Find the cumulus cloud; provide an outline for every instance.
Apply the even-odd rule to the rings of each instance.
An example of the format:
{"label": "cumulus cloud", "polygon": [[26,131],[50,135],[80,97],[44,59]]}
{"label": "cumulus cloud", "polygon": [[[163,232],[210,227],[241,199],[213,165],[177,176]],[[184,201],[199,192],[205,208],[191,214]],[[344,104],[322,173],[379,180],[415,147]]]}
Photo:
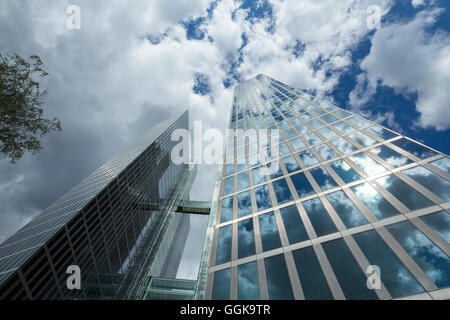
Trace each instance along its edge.
{"label": "cumulus cloud", "polygon": [[361,109],[376,91],[378,83],[394,88],[397,93],[403,93],[406,97],[411,93],[418,93],[418,98],[415,109],[421,114],[416,125],[426,128],[431,127],[441,131],[450,128],[450,115],[448,108],[450,101],[450,93],[447,89],[450,85],[450,37],[445,32],[437,32],[430,35],[425,29],[434,23],[441,10],[437,9],[420,11],[413,20],[403,24],[395,23],[384,27],[377,31],[372,40],[372,47],[370,53],[361,63],[361,69],[365,72],[358,77],[357,86],[350,96],[350,102],[356,109]]}

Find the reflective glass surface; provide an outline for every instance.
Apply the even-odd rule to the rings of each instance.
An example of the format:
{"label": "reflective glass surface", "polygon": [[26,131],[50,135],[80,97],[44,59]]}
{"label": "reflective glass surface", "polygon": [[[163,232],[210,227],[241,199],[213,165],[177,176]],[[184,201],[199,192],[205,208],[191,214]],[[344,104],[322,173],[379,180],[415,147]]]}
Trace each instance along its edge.
{"label": "reflective glass surface", "polygon": [[259,288],[258,275],[257,264],[255,261],[238,266],[238,300],[260,300]]}
{"label": "reflective glass surface", "polygon": [[306,147],[306,145],[298,138],[294,138],[296,139],[289,140],[289,141],[293,147],[296,151],[300,150]]}
{"label": "reflective glass surface", "polygon": [[340,138],[332,141],[331,142],[339,151],[345,155],[353,152],[357,150],[358,149],[349,142],[343,138]]}
{"label": "reflective glass surface", "polygon": [[294,299],[294,297],[287,270],[285,259],[283,254],[281,254],[264,259],[269,297],[270,300],[290,300]]}
{"label": "reflective glass surface", "polygon": [[260,211],[272,207],[272,203],[270,198],[268,186],[266,185],[262,185],[262,186],[255,188],[255,195],[257,207],[257,210]]}
{"label": "reflective glass surface", "polygon": [[365,127],[370,125],[371,124],[367,121],[361,118],[354,116],[346,120],[360,127]]}
{"label": "reflective glass surface", "polygon": [[391,143],[397,146],[421,159],[423,159],[437,155],[435,152],[414,142],[404,138],[401,139],[397,140],[396,140],[392,142]]}
{"label": "reflective glass surface", "polygon": [[342,121],[332,124],[332,126],[333,126],[337,129],[342,133],[349,133],[356,130],[353,127]]}
{"label": "reflective glass surface", "polygon": [[429,277],[439,288],[450,286],[450,259],[437,247],[420,231],[409,221],[405,221],[400,223],[387,226],[387,229]]}
{"label": "reflective glass surface", "polygon": [[355,194],[368,209],[374,214],[377,219],[382,219],[390,217],[401,213],[383,197],[368,183],[364,183],[350,188]]}
{"label": "reflective glass surface", "polygon": [[374,231],[367,231],[353,236],[358,245],[361,249],[371,265],[375,265],[379,266],[381,273],[381,280],[393,298],[395,298],[417,294],[424,291],[423,289],[418,283],[398,258],[380,236]]}
{"label": "reflective glass surface", "polygon": [[300,166],[294,156],[287,156],[289,157],[282,158],[282,161],[288,173],[289,173],[300,170]]}
{"label": "reflective glass surface", "polygon": [[232,220],[233,210],[233,197],[227,197],[229,198],[225,198],[222,200],[221,217],[221,223],[226,222]]}
{"label": "reflective glass surface", "polygon": [[230,269],[223,269],[225,270],[221,270],[214,273],[214,279],[212,297],[213,300],[226,300],[230,299]]}
{"label": "reflective glass surface", "polygon": [[374,175],[382,173],[388,170],[374,160],[366,155],[366,154],[361,152],[351,156],[348,157],[365,172],[370,175]]}
{"label": "reflective glass surface", "polygon": [[226,164],[225,167],[225,176],[226,176],[230,175],[234,173],[234,163],[230,164]]}
{"label": "reflective glass surface", "polygon": [[275,212],[269,212],[258,216],[261,236],[261,240],[263,249],[263,251],[267,251],[281,247],[281,242],[274,213]]}
{"label": "reflective glass surface", "polygon": [[384,145],[381,145],[377,147],[369,150],[371,152],[377,155],[382,159],[396,168],[407,164],[412,163],[412,161],[406,157],[402,155],[390,148]]}
{"label": "reflective glass surface", "polygon": [[395,175],[390,175],[377,179],[376,181],[393,195],[411,210],[421,209],[425,207],[431,206],[434,204],[417,191],[411,187]]}
{"label": "reflective glass surface", "polygon": [[292,253],[302,288],[302,290],[306,300],[332,300],[333,298],[325,278],[318,260],[315,254],[312,246],[293,251]]}
{"label": "reflective glass surface", "polygon": [[250,191],[246,191],[239,194],[238,195],[238,217],[242,217],[252,213],[251,199],[250,192]]}
{"label": "reflective glass surface", "polygon": [[297,208],[295,204],[287,207],[280,209],[281,217],[282,215],[283,222],[290,245],[291,244],[303,241],[310,239],[309,238]]}
{"label": "reflective glass surface", "polygon": [[271,179],[274,179],[283,175],[283,173],[279,160],[276,160],[276,161],[268,163],[267,165],[268,171],[270,174]]}
{"label": "reflective glass surface", "polygon": [[335,210],[347,228],[352,228],[364,224],[369,223],[359,210],[343,191],[338,191],[326,195],[328,200]]}
{"label": "reflective glass surface", "polygon": [[445,201],[450,201],[450,182],[421,166],[418,166],[401,172],[405,174],[426,188],[431,191]]}
{"label": "reflective glass surface", "polygon": [[330,114],[327,114],[323,116],[322,115],[321,119],[328,123],[330,123],[334,122],[338,120],[337,118]]}
{"label": "reflective glass surface", "polygon": [[338,231],[332,220],[328,214],[325,208],[319,198],[315,198],[302,203],[318,237],[320,236],[336,232]]}
{"label": "reflective glass surface", "polygon": [[349,183],[362,179],[362,178],[348,163],[343,160],[336,160],[336,161],[329,163],[328,164],[345,183]]}
{"label": "reflective glass surface", "polygon": [[289,148],[286,143],[281,143],[279,146],[279,152],[281,156],[283,156],[289,154],[291,152]]}
{"label": "reflective glass surface", "polygon": [[368,147],[378,143],[377,141],[373,139],[359,131],[349,135],[350,138],[357,142],[364,147]]}
{"label": "reflective glass surface", "polygon": [[378,299],[377,296],[373,290],[367,288],[367,281],[366,276],[343,239],[337,239],[335,240],[323,243],[322,246],[339,283],[346,298],[350,300],[355,299],[367,300]]}
{"label": "reflective glass surface", "polygon": [[301,159],[306,167],[308,167],[316,164],[319,163],[319,162],[315,156],[308,150],[305,150],[300,152],[299,151],[298,155]]}
{"label": "reflective glass surface", "polygon": [[229,262],[231,258],[232,235],[232,228],[231,224],[226,226],[222,227],[219,229],[219,233],[217,249],[216,264],[217,265],[224,263]]}
{"label": "reflective glass surface", "polygon": [[314,178],[317,184],[318,184],[322,191],[326,191],[327,190],[338,186],[338,185],[328,172],[327,172],[323,166],[320,166],[309,171]]}
{"label": "reflective glass surface", "polygon": [[234,176],[230,176],[224,180],[224,184],[223,195],[227,195],[233,193],[234,187]]}
{"label": "reflective glass surface", "polygon": [[255,254],[255,245],[254,232],[253,219],[251,218],[238,222],[238,257],[239,259],[247,257]]}
{"label": "reflective glass surface", "polygon": [[282,179],[275,181],[272,182],[274,190],[278,203],[278,204],[282,204],[293,200],[293,198],[291,194],[285,179],[283,177]]}
{"label": "reflective glass surface", "polygon": [[430,227],[440,236],[448,243],[450,243],[450,214],[444,211],[439,212],[424,216],[421,216],[420,219],[422,220]]}
{"label": "reflective glass surface", "polygon": [[314,148],[317,152],[325,161],[330,160],[334,158],[337,158],[338,156],[329,146],[325,144],[320,144],[322,145],[315,146]]}
{"label": "reflective glass surface", "polygon": [[385,140],[387,140],[393,138],[397,136],[398,135],[381,127],[377,126],[373,126],[366,129],[367,130],[379,137]]}
{"label": "reflective glass surface", "polygon": [[337,136],[337,134],[332,130],[327,127],[321,128],[323,129],[318,130],[318,134],[319,133],[327,139],[330,139]]}
{"label": "reflective glass surface", "polygon": [[322,142],[322,141],[318,136],[313,133],[309,133],[309,134],[304,135],[304,137],[310,145],[314,145]]}
{"label": "reflective glass surface", "polygon": [[248,171],[245,171],[245,172],[238,174],[238,183],[237,190],[239,191],[244,189],[249,188],[250,184],[249,185],[249,180]]}
{"label": "reflective glass surface", "polygon": [[450,175],[450,159],[448,158],[442,158],[442,159],[431,162],[431,164],[445,172],[449,173]]}
{"label": "reflective glass surface", "polygon": [[263,166],[259,166],[252,169],[253,180],[253,184],[256,185],[266,182],[266,179]]}
{"label": "reflective glass surface", "polygon": [[314,193],[315,192],[308,180],[303,172],[290,176],[299,197],[300,198],[305,197]]}

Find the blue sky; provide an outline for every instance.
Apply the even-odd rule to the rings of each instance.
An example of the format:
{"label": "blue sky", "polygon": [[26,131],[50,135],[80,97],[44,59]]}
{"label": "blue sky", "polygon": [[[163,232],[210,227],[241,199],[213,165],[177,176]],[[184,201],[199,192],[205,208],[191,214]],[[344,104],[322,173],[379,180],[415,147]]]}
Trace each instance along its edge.
{"label": "blue sky", "polygon": [[[71,30],[66,27],[68,6],[74,3],[70,0],[48,1],[42,0],[30,1],[2,0],[0,6],[0,53],[16,53],[25,57],[35,54],[41,57],[49,74],[40,85],[48,90],[44,112],[49,117],[55,116],[61,120],[63,132],[50,134],[44,138],[44,149],[36,155],[27,155],[16,165],[0,159],[0,241],[4,240],[154,125],[189,108],[191,120],[203,120],[203,128],[227,128],[234,86],[240,82],[262,73],[297,88],[314,94],[449,154],[450,100],[450,2],[443,0],[174,0],[147,0],[133,1],[111,0],[77,0],[81,15],[81,30]],[[216,166],[202,166],[199,171],[191,198],[199,200],[211,200]],[[191,259],[184,276],[193,276],[197,270],[192,261],[199,258],[193,252],[185,252]],[[373,16],[373,6],[378,8],[380,23],[375,29],[368,22]],[[201,222],[191,223],[193,234],[200,234]]]}

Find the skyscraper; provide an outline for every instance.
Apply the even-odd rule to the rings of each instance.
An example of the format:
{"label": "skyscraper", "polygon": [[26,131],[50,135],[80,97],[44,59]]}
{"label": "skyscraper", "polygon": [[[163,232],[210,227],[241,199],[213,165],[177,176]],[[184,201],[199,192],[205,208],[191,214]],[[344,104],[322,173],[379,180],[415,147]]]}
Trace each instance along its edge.
{"label": "skyscraper", "polygon": [[[254,155],[245,133],[238,132],[227,137],[224,164],[219,170],[199,275],[196,297],[202,299],[393,299],[401,298],[450,299],[450,161],[447,156],[411,139],[266,76],[260,75],[235,87],[229,129],[278,129],[280,134],[279,145],[261,147]],[[271,147],[278,147],[279,154],[274,156]]]}
{"label": "skyscraper", "polygon": [[[130,147],[106,163],[76,186],[29,223],[0,245],[0,299],[139,299],[143,297],[150,277],[175,277],[182,251],[177,246],[184,245],[189,227],[189,216],[174,212],[182,199],[187,199],[197,168],[186,164],[176,166],[170,159],[172,148],[178,143],[171,140],[171,133],[178,128],[189,129],[189,118],[187,110],[179,117],[165,121],[157,125]],[[78,266],[81,272],[81,286],[80,290],[67,288],[68,266]]]}

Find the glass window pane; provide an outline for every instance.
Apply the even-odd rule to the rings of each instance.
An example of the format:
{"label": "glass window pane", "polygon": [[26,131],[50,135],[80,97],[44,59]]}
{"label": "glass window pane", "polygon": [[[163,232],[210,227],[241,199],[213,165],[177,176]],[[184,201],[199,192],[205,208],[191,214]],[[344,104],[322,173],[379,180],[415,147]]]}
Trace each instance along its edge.
{"label": "glass window pane", "polygon": [[351,115],[349,112],[339,109],[335,111],[332,113],[336,114],[342,118],[345,118]]}
{"label": "glass window pane", "polygon": [[306,300],[332,300],[333,298],[325,278],[318,260],[315,254],[312,246],[304,248],[297,250],[291,252],[293,256],[304,295]]}
{"label": "glass window pane", "polygon": [[347,228],[350,228],[362,225],[368,223],[366,219],[359,210],[343,191],[338,191],[327,195],[326,196],[328,200],[335,210]]}
{"label": "glass window pane", "polygon": [[379,299],[378,298],[375,291],[367,288],[367,280],[365,275],[347,245],[343,239],[339,239],[331,241],[322,244],[322,246],[339,283],[345,295],[346,299],[365,300]]}
{"label": "glass window pane", "polygon": [[300,170],[301,169],[300,166],[294,156],[287,156],[289,157],[282,158],[282,161],[288,173],[289,173]]}
{"label": "glass window pane", "polygon": [[371,265],[375,265],[379,266],[381,273],[381,280],[393,298],[395,298],[417,294],[424,291],[422,288],[412,276],[406,268],[380,236],[374,231],[368,231],[353,236],[358,245],[361,249]]}
{"label": "glass window pane", "polygon": [[302,203],[314,228],[316,232],[317,236],[320,236],[336,232],[338,231],[332,220],[328,214],[325,208],[319,198],[315,198],[310,200],[309,200]]}
{"label": "glass window pane", "polygon": [[219,233],[217,250],[216,261],[216,265],[219,265],[223,263],[229,262],[231,259],[232,236],[232,225],[228,225],[219,229]]}
{"label": "glass window pane", "polygon": [[291,194],[287,184],[284,178],[281,179],[276,181],[272,182],[274,190],[278,203],[278,204],[282,204],[293,200],[293,198]]}
{"label": "glass window pane", "polygon": [[409,140],[403,138],[392,142],[391,143],[397,146],[421,159],[423,159],[437,155],[435,152],[427,148]]}
{"label": "glass window pane", "polygon": [[267,251],[275,249],[281,247],[281,242],[274,213],[275,212],[269,212],[258,216],[259,220],[259,224],[261,236],[261,240],[263,249],[263,251]]}
{"label": "glass window pane", "polygon": [[252,169],[253,180],[253,184],[256,185],[266,182],[266,179],[263,166],[260,166]]}
{"label": "glass window pane", "polygon": [[321,119],[328,123],[330,123],[334,122],[338,120],[337,118],[330,114],[327,114],[323,116],[322,115]]}
{"label": "glass window pane", "polygon": [[375,148],[368,150],[371,152],[377,155],[382,159],[396,168],[407,164],[408,164],[413,162],[409,159],[390,148],[384,145],[382,145]]}
{"label": "glass window pane", "polygon": [[291,152],[289,148],[286,143],[281,143],[279,146],[279,152],[281,156],[283,156],[289,154]]}
{"label": "glass window pane", "polygon": [[379,179],[375,180],[381,185],[411,210],[416,210],[424,208],[434,204],[417,191],[411,187],[399,178],[394,175],[390,175]]}
{"label": "glass window pane", "polygon": [[368,147],[378,143],[377,141],[373,139],[359,131],[349,135],[349,137],[360,144],[365,147]]}
{"label": "glass window pane", "polygon": [[279,160],[267,163],[267,165],[269,171],[271,179],[274,179],[283,175],[283,172],[280,165]]}
{"label": "glass window pane", "polygon": [[398,135],[381,127],[377,126],[373,126],[369,128],[365,130],[367,130],[381,138],[385,140],[387,140],[393,138],[397,136]]}
{"label": "glass window pane", "polygon": [[339,151],[345,155],[353,152],[357,150],[358,149],[349,142],[343,138],[340,138],[332,141],[331,142]]}
{"label": "glass window pane", "polygon": [[301,134],[304,134],[310,131],[310,129],[304,125],[297,125],[296,127],[297,131]]}
{"label": "glass window pane", "polygon": [[257,264],[255,261],[238,266],[238,300],[260,300]]}
{"label": "glass window pane", "polygon": [[318,120],[316,119],[314,119],[308,122],[312,128],[317,129],[323,126],[324,126],[324,124]]}
{"label": "glass window pane", "polygon": [[238,222],[238,257],[239,259],[247,257],[255,254],[255,245],[254,232],[253,219],[251,218]]}
{"label": "glass window pane", "polygon": [[234,173],[234,163],[230,164],[226,164],[225,167],[225,176],[226,176],[230,175]]}
{"label": "glass window pane", "polygon": [[308,167],[316,164],[319,163],[316,157],[308,150],[303,150],[305,151],[301,151],[298,155],[301,159],[306,167]]}
{"label": "glass window pane", "polygon": [[329,146],[325,144],[320,144],[322,145],[315,146],[314,148],[325,161],[330,160],[334,158],[337,158],[338,156]]}
{"label": "glass window pane", "polygon": [[337,136],[337,134],[333,131],[327,127],[321,128],[323,129],[318,130],[319,133],[327,139],[330,139]]}
{"label": "glass window pane", "polygon": [[286,262],[283,254],[278,255],[264,259],[268,290],[270,300],[293,300],[294,298],[290,281],[287,270]]}
{"label": "glass window pane", "polygon": [[318,143],[321,143],[322,141],[318,136],[313,133],[309,133],[309,134],[304,135],[304,137],[310,145],[314,145]]}
{"label": "glass window pane", "polygon": [[234,176],[233,176],[226,178],[224,181],[224,186],[223,195],[227,195],[233,193],[234,189]]}
{"label": "glass window pane", "polygon": [[255,188],[255,195],[257,207],[257,210],[260,211],[270,208],[272,205],[269,193],[269,190],[267,185],[262,185],[262,186]]}
{"label": "glass window pane", "polygon": [[370,125],[371,124],[367,121],[358,117],[354,116],[348,119],[347,120],[352,123],[360,127],[365,127]]}
{"label": "glass window pane", "polygon": [[340,122],[338,122],[331,125],[340,131],[340,132],[345,133],[349,133],[356,130],[353,127],[342,121]]}
{"label": "glass window pane", "polygon": [[305,197],[314,193],[315,192],[311,185],[307,179],[304,173],[303,172],[290,176],[290,177],[297,191],[299,198]]}
{"label": "glass window pane", "polygon": [[301,139],[297,137],[297,138],[290,140],[289,141],[293,147],[296,151],[300,150],[306,147],[306,145],[300,140]]}
{"label": "glass window pane", "polygon": [[368,183],[364,183],[353,187],[351,189],[355,194],[363,203],[375,216],[378,219],[382,219],[397,215],[401,213],[383,197]]}
{"label": "glass window pane", "polygon": [[439,288],[450,286],[450,259],[420,231],[409,221],[405,221],[400,223],[388,226],[386,226],[387,229],[422,269]]}
{"label": "glass window pane", "polygon": [[289,129],[282,132],[282,134],[283,132],[286,138],[286,140],[294,137],[297,136],[297,135],[293,129]]}
{"label": "glass window pane", "polygon": [[337,160],[328,164],[339,176],[345,183],[349,183],[362,179],[362,178],[348,163],[343,160]]}
{"label": "glass window pane", "polygon": [[449,214],[444,211],[439,212],[428,215],[419,217],[423,220],[423,221],[437,233],[448,243],[450,243],[450,214]]}
{"label": "glass window pane", "polygon": [[251,199],[250,192],[250,191],[246,191],[239,194],[238,195],[238,217],[242,217],[252,213]]}
{"label": "glass window pane", "polygon": [[402,171],[403,173],[431,191],[442,199],[446,201],[450,201],[450,182],[437,175],[432,172],[421,166]]}
{"label": "glass window pane", "polygon": [[238,174],[238,183],[237,190],[239,191],[244,189],[249,188],[249,180],[248,171],[245,171],[245,172]]}
{"label": "glass window pane", "polygon": [[223,269],[225,270],[221,270],[214,273],[214,279],[213,286],[212,299],[215,300],[226,300],[230,299],[230,269]]}
{"label": "glass window pane", "polygon": [[366,154],[361,152],[361,153],[356,154],[348,157],[365,172],[370,175],[374,175],[388,171],[383,166],[379,164],[374,160],[366,155]]}
{"label": "glass window pane", "polygon": [[290,244],[291,244],[303,241],[310,239],[309,238],[297,208],[296,205],[291,205],[291,206],[280,209],[280,211],[283,221],[287,236]]}
{"label": "glass window pane", "polygon": [[449,173],[450,175],[450,159],[448,158],[445,158],[431,162],[431,164],[445,172]]}
{"label": "glass window pane", "polygon": [[328,172],[327,172],[323,166],[321,166],[310,170],[311,175],[312,175],[322,191],[328,190],[332,188],[337,187],[338,185]]}
{"label": "glass window pane", "polygon": [[232,220],[233,214],[233,197],[227,197],[229,198],[225,198],[222,200],[221,217],[221,223],[226,222]]}

